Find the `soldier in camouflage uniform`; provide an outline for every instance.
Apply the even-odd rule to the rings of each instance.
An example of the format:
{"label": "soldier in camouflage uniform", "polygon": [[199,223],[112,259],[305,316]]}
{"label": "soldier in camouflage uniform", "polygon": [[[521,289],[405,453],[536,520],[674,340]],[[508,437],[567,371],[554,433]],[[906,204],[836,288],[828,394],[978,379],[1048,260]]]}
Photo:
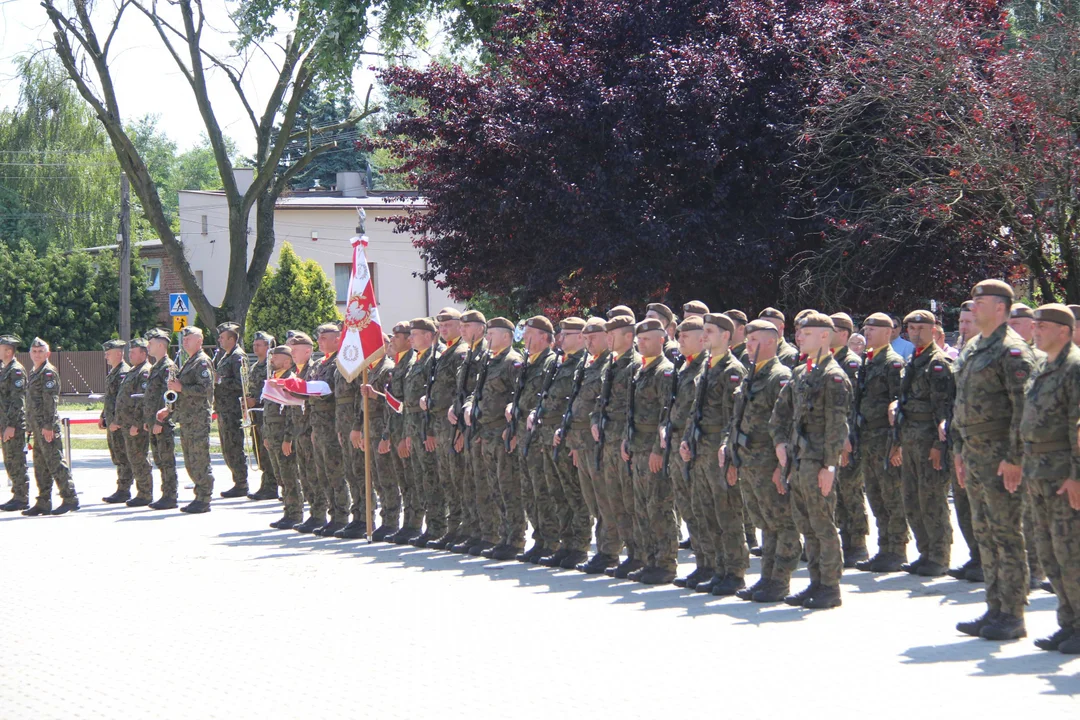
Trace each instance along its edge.
{"label": "soldier in camouflage uniform", "polygon": [[[557,497],[548,477],[553,474],[551,456],[543,451],[523,457],[524,441],[527,430],[527,418],[535,408],[546,383],[554,370],[556,363],[556,354],[552,347],[554,328],[545,316],[535,316],[526,320],[523,341],[527,356],[520,388],[513,401],[520,419],[516,426],[516,436],[510,439],[513,449],[517,454],[522,486],[521,495],[526,516],[532,522],[534,545],[520,558],[524,562],[538,563],[545,558],[555,565],[560,564],[567,554],[558,552],[559,532]],[[508,404],[505,415],[508,422],[512,409]]]}
{"label": "soldier in camouflage uniform", "polygon": [[167,418],[172,418],[182,426],[181,443],[186,472],[195,485],[195,500],[182,508],[182,512],[194,514],[209,512],[214,480],[211,467],[209,438],[211,429],[215,381],[213,363],[203,350],[203,333],[198,327],[189,326],[183,329],[181,337],[182,347],[188,358],[174,379],[168,381],[167,388],[178,394],[173,409],[166,407],[158,411],[154,419],[163,424]]}
{"label": "soldier in camouflage uniform", "polygon": [[278,483],[271,458],[264,453],[263,432],[263,415],[262,390],[269,371],[269,350],[276,345],[276,339],[268,333],[256,331],[252,343],[252,349],[257,359],[256,363],[252,366],[248,376],[247,397],[248,416],[252,425],[253,450],[261,473],[260,486],[257,491],[248,495],[250,500],[278,500]]}
{"label": "soldier in camouflage uniform", "polygon": [[702,332],[709,355],[705,368],[696,380],[690,416],[701,419],[694,427],[688,427],[683,439],[690,456],[691,432],[697,431],[697,451],[702,458],[692,466],[692,501],[699,528],[693,535],[699,565],[712,569],[711,576],[701,578],[694,589],[698,592],[709,592],[717,596],[732,596],[745,587],[745,573],[749,565],[749,551],[744,528],[742,489],[737,483],[737,471],[733,465],[712,463],[727,443],[733,416],[735,395],[748,371],[728,348],[735,324],[724,314],[706,314]]}
{"label": "soldier in camouflage uniform", "polygon": [[148,387],[148,382],[151,366],[147,360],[147,341],[141,338],[135,338],[129,344],[129,353],[132,365],[118,389],[115,412],[115,421],[120,427],[124,439],[126,455],[134,476],[136,496],[127,501],[128,507],[144,507],[151,504],[153,483],[152,472],[148,457],[149,451],[149,434],[143,419],[143,403]]}
{"label": "soldier in camouflage uniform", "polygon": [[[61,389],[59,373],[49,362],[50,349],[47,343],[39,338],[35,338],[30,347],[30,355],[34,366],[27,381],[26,407],[29,428],[33,435],[33,458],[35,479],[38,489],[38,496],[34,506],[24,511],[23,515],[32,516],[51,514],[58,515],[79,509],[79,502],[69,468],[64,458],[57,404]],[[62,502],[56,509],[52,509],[51,495],[54,481],[60,491]]]}
{"label": "soldier in camouflage uniform", "polygon": [[117,467],[117,490],[112,494],[102,498],[103,502],[110,504],[125,502],[131,498],[130,492],[133,481],[132,467],[128,460],[124,440],[124,430],[116,420],[116,401],[119,388],[130,368],[124,357],[124,350],[127,344],[122,340],[110,340],[103,344],[106,363],[109,368],[106,378],[106,390],[103,400],[104,407],[99,422],[99,427],[105,430],[107,442],[113,464]]}
{"label": "soldier in camouflage uniform", "polygon": [[[723,452],[720,456],[721,464],[729,462],[734,466],[738,457],[736,476],[744,495],[753,494],[762,529],[761,575],[757,582],[736,592],[736,597],[761,603],[779,602],[788,595],[791,575],[797,567],[801,549],[799,533],[796,529],[786,488],[780,481],[781,469],[777,463],[775,445],[788,442],[788,436],[771,434],[770,420],[778,397],[791,380],[791,370],[779,362],[776,352],[780,337],[773,324],[760,320],[756,320],[746,325],[747,361],[753,363],[753,378],[745,377],[735,392],[732,426]],[[726,480],[730,481],[730,468]]]}
{"label": "soldier in camouflage uniform", "polygon": [[790,368],[794,368],[799,359],[799,349],[787,342],[784,338],[784,332],[786,320],[784,315],[780,310],[771,307],[767,307],[758,314],[758,318],[769,322],[774,325],[780,337],[777,356],[782,364]]}
{"label": "soldier in camouflage uniform", "polygon": [[214,390],[214,409],[217,415],[218,432],[223,456],[233,478],[234,486],[220,494],[224,498],[245,497],[248,493],[247,457],[244,451],[243,406],[244,385],[243,377],[246,372],[246,355],[238,343],[240,327],[237,323],[225,322],[216,328],[218,347],[214,362],[217,383]]}
{"label": "soldier in camouflage uniform", "polygon": [[1080,420],[1080,350],[1070,341],[1076,319],[1065,305],[1043,305],[1034,312],[1036,345],[1046,356],[1027,393],[1020,429],[1024,449],[1022,465],[1024,490],[1031,497],[1036,522],[1034,540],[1059,603],[1057,614],[1059,628],[1053,635],[1034,641],[1040,649],[1080,655],[1080,551],[1080,454],[1076,429]]}
{"label": "soldier in camouflage uniform", "polygon": [[[303,522],[304,499],[300,484],[296,449],[288,434],[289,408],[269,400],[263,400],[263,447],[267,458],[273,467],[274,475],[280,483],[284,508],[283,517],[269,524],[273,529],[287,530],[292,529]],[[293,361],[293,348],[287,345],[271,347],[269,351],[270,379],[285,380],[295,376]]]}
{"label": "soldier in camouflage uniform", "polygon": [[[954,459],[957,453],[950,443],[949,468],[951,480],[951,492],[957,523],[968,549],[969,560],[961,566],[949,570],[948,575],[957,579],[964,579],[970,582],[983,582],[984,578],[978,543],[976,542],[972,523],[970,504],[966,490],[959,483],[956,472]],[[957,347],[961,350],[977,333],[974,326],[973,301],[967,299],[961,305],[958,322],[959,336]],[[959,356],[953,362],[953,373],[954,379],[959,373]],[[939,428],[939,437],[943,434],[947,427]]]}
{"label": "soldier in camouflage uniform", "polygon": [[547,485],[554,499],[558,532],[558,550],[550,556],[540,559],[540,565],[573,569],[587,560],[592,537],[592,516],[582,493],[582,483],[570,452],[560,452],[557,459],[552,452],[554,437],[568,408],[578,378],[583,379],[586,356],[582,332],[586,323],[582,318],[572,317],[560,321],[560,332],[563,355],[553,372],[541,413],[539,408],[530,413],[527,424],[534,435],[531,453],[536,452],[545,456]]}
{"label": "soldier in camouflage uniform", "polygon": [[669,584],[676,576],[678,541],[679,532],[674,509],[674,495],[670,477],[663,474],[660,448],[659,425],[675,370],[671,361],[663,354],[666,334],[660,320],[648,318],[635,325],[635,333],[642,360],[631,381],[626,430],[620,453],[624,462],[630,462],[634,497],[634,512],[644,567],[627,574],[629,579],[647,584]]}
{"label": "soldier in camouflage uniform", "polygon": [[362,381],[359,375],[349,382],[336,366],[332,382],[334,400],[335,426],[342,459],[342,467],[351,502],[348,510],[352,518],[347,524],[333,532],[333,536],[344,539],[354,539],[365,538],[367,534],[367,513],[366,462],[363,441],[363,424],[361,387]]}
{"label": "soldier in camouflage uniform", "polygon": [[157,412],[165,406],[164,394],[167,390],[168,380],[176,376],[178,372],[176,365],[168,355],[171,334],[163,329],[152,329],[145,334],[152,365],[141,409],[142,423],[149,433],[153,458],[161,476],[161,493],[159,499],[148,506],[155,511],[177,508],[178,485],[175,451],[175,428],[171,417],[161,421],[156,419]]}
{"label": "soldier in camouflage uniform", "polygon": [[570,454],[576,467],[584,503],[591,517],[596,518],[596,554],[586,562],[577,565],[576,569],[587,574],[598,574],[618,564],[618,557],[621,550],[613,508],[606,491],[603,469],[595,465],[596,443],[590,431],[590,420],[600,394],[603,377],[611,358],[604,320],[598,317],[588,319],[581,331],[586,354],[578,370],[581,374],[571,408],[570,424],[565,439],[559,431],[552,439],[553,445],[564,446],[558,452]]}
{"label": "soldier in camouflage uniform", "polygon": [[399,484],[402,506],[402,521],[399,530],[387,536],[384,540],[397,544],[405,544],[422,533],[423,522],[422,485],[417,485],[411,467],[410,452],[411,442],[408,437],[407,417],[404,411],[405,384],[410,368],[416,360],[417,354],[411,343],[411,328],[409,322],[400,322],[393,327],[393,341],[396,353],[395,366],[391,372],[386,391],[387,397],[393,397],[399,405],[395,412],[388,414],[386,431],[391,443],[391,451],[399,459]]}
{"label": "soldier in camouflage uniform", "polygon": [[430,397],[421,398],[421,407],[430,413],[430,423],[434,429],[437,476],[445,506],[439,508],[439,513],[446,512],[447,530],[440,536],[429,540],[426,546],[436,549],[445,549],[469,537],[470,533],[463,531],[462,524],[466,502],[464,491],[467,468],[466,457],[455,447],[457,428],[449,422],[448,412],[457,401],[458,374],[469,356],[469,346],[461,336],[461,312],[448,306],[436,315],[439,336],[444,344],[437,366]]}
{"label": "soldier in camouflage uniform", "polygon": [[839,586],[842,569],[841,547],[835,520],[836,493],[834,489],[836,467],[848,437],[848,417],[851,399],[851,386],[846,374],[828,351],[830,336],[834,326],[830,317],[812,310],[798,322],[799,348],[811,358],[806,369],[796,373],[780,394],[770,423],[771,433],[775,440],[789,439],[776,445],[776,451],[790,496],[796,526],[805,537],[811,584],[805,589],[784,599],[786,603],[811,609],[833,608],[842,604]]}
{"label": "soldier in camouflage uniform", "polygon": [[859,406],[852,413],[858,426],[860,448],[857,459],[859,480],[864,486],[878,528],[878,552],[873,558],[855,563],[858,570],[883,573],[900,571],[906,560],[906,547],[909,536],[903,501],[903,486],[899,463],[900,446],[890,425],[890,407],[899,397],[904,360],[889,344],[894,327],[891,318],[883,313],[873,313],[865,319],[863,333],[868,341]]}
{"label": "soldier in camouflage uniform", "polygon": [[[480,445],[484,466],[484,476],[477,479],[478,493],[477,502],[483,542],[468,549],[468,553],[479,555],[492,543],[490,557],[497,560],[513,560],[524,547],[526,523],[521,495],[523,483],[514,461],[514,454],[506,452],[504,435],[506,431],[504,412],[519,387],[524,366],[524,359],[512,346],[514,326],[507,318],[497,317],[487,322],[487,341],[489,349],[476,385],[463,406],[462,417],[471,431],[472,443]],[[493,517],[498,529],[491,527]]]}
{"label": "soldier in camouflage uniform", "polygon": [[29,481],[26,460],[26,427],[25,402],[27,374],[25,369],[14,355],[21,341],[16,335],[0,335],[0,432],[2,436],[2,449],[4,465],[13,491],[12,499],[0,506],[0,511],[10,512],[28,509]]}
{"label": "soldier in camouflage uniform", "polygon": [[[604,371],[600,393],[591,419],[593,439],[599,444],[598,451],[603,468],[604,490],[613,511],[618,544],[627,548],[627,558],[617,566],[605,569],[605,575],[624,580],[629,574],[645,567],[645,552],[636,522],[634,492],[630,466],[621,456],[621,445],[626,433],[628,403],[631,383],[641,364],[641,358],[634,346],[635,317],[631,314],[611,314],[623,311],[613,308],[605,327],[613,354]],[[603,429],[603,443],[599,445],[601,425]]]}
{"label": "soldier in camouflage uniform", "polygon": [[[311,436],[314,453],[314,471],[317,475],[317,486],[322,496],[321,501],[329,513],[329,522],[312,530],[315,535],[331,536],[346,526],[350,510],[349,486],[345,474],[344,460],[336,422],[336,396],[332,393],[325,396],[312,396],[305,400],[311,425]],[[340,338],[340,329],[335,323],[326,323],[316,328],[316,340],[323,357],[312,363],[308,380],[325,382],[333,391],[337,370],[336,359]],[[347,414],[351,418],[353,406],[350,406]]]}
{"label": "soldier in camouflage uniform", "polygon": [[1013,298],[1013,288],[1000,280],[985,280],[973,287],[973,313],[980,336],[967,344],[959,357],[956,379],[956,397],[952,424],[953,442],[958,451],[955,461],[958,480],[966,488],[971,507],[973,525],[985,573],[987,612],[977,620],[957,624],[959,632],[992,640],[1015,639],[1027,635],[1023,617],[1029,579],[1024,538],[1021,529],[1021,496],[1017,491],[1022,480],[1020,427],[1024,409],[1024,395],[1030,385],[1036,360],[1030,348],[1006,323]]}
{"label": "soldier in camouflage uniform", "polygon": [[677,343],[674,338],[677,319],[672,310],[666,305],[662,303],[651,303],[646,306],[645,319],[658,319],[663,327],[665,334],[663,353],[674,365],[680,364],[683,359]]}
{"label": "soldier in camouflage uniform", "polygon": [[446,504],[444,491],[437,473],[435,423],[425,423],[426,414],[420,405],[420,399],[430,392],[432,372],[437,370],[444,346],[437,341],[437,327],[430,318],[417,318],[410,322],[410,341],[416,354],[406,372],[404,383],[404,402],[406,448],[408,452],[408,472],[417,494],[420,515],[427,520],[423,532],[405,541],[417,547],[425,547],[429,540],[440,538],[446,531]]}
{"label": "soldier in camouflage uniform", "polygon": [[[312,438],[311,409],[306,401],[301,405],[291,406],[285,409],[285,445],[283,451],[288,450],[287,454],[295,453],[303,498],[307,500],[310,512],[308,519],[292,527],[293,530],[305,534],[310,534],[327,524],[327,504],[326,497],[319,484],[319,477],[315,463],[315,451]],[[301,331],[289,331],[285,343],[291,348],[295,376],[303,380],[313,379],[313,342],[309,335]]]}
{"label": "soldier in camouflage uniform", "polygon": [[[866,543],[869,527],[866,508],[865,489],[858,467],[851,462],[851,448],[849,440],[842,455],[837,477],[837,493],[836,522],[840,531],[844,568],[854,568],[857,563],[869,559]],[[857,387],[863,358],[849,349],[848,343],[855,326],[850,316],[843,312],[830,315],[834,325],[830,345],[834,358],[847,375],[853,389]],[[857,412],[853,402],[852,412],[849,418],[849,427],[854,429]]]}
{"label": "soldier in camouflage uniform", "polygon": [[935,317],[929,311],[919,310],[908,314],[904,319],[909,339],[916,347],[912,357],[905,370],[893,422],[899,427],[902,444],[902,471],[906,516],[914,534],[919,557],[903,567],[907,572],[928,577],[942,576],[947,571],[951,554],[952,532],[947,497],[949,478],[946,466],[946,444],[939,438],[937,428],[949,417],[955,394],[951,366],[947,358],[934,342]]}
{"label": "soldier in camouflage uniform", "polygon": [[457,542],[446,548],[454,552],[467,553],[469,548],[486,541],[492,543],[492,547],[501,540],[498,535],[497,514],[490,518],[481,518],[479,511],[480,488],[484,487],[483,493],[486,498],[490,493],[484,473],[483,457],[480,443],[469,443],[469,448],[465,447],[466,426],[462,419],[462,409],[468,396],[475,390],[480,368],[486,359],[487,345],[484,336],[486,332],[486,317],[477,310],[469,310],[461,315],[461,328],[462,338],[467,347],[465,360],[460,365],[455,382],[455,393],[452,405],[447,411],[446,416],[454,431],[454,447],[461,456],[462,469],[461,478],[462,510]]}
{"label": "soldier in camouflage uniform", "polygon": [[[397,333],[399,326],[394,333],[387,335],[384,356],[368,367],[368,385],[361,388],[361,393],[367,397],[368,427],[371,437],[365,439],[367,452],[374,451],[375,485],[380,511],[380,526],[371,535],[372,541],[382,541],[398,531],[402,505],[401,487],[404,465],[396,450],[396,445],[391,429],[393,421],[400,418],[399,414],[389,406],[386,395],[395,367],[395,361],[409,352],[407,334]],[[362,402],[357,412],[363,413]]]}

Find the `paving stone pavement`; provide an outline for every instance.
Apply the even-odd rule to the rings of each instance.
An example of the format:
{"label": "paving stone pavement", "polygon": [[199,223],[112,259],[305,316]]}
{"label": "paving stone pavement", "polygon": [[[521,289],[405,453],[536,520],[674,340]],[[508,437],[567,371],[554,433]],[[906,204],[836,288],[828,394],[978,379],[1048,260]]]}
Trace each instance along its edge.
{"label": "paving stone pavement", "polygon": [[[960,636],[953,625],[982,613],[982,587],[955,580],[845,573],[843,608],[819,613],[699,595],[672,587],[654,588],[576,573],[359,541],[330,540],[271,530],[266,524],[280,515],[277,503],[215,500],[212,513],[196,516],[103,505],[100,500],[115,483],[104,453],[77,450],[74,470],[83,510],[56,519],[0,515],[0,719],[93,718],[546,718],[704,716],[723,718],[866,718],[1079,717],[1080,659],[1037,650],[1030,641],[1053,631],[1055,598],[1039,591],[1031,596],[1027,640],[1001,645]],[[217,463],[218,492],[229,486],[227,469]],[[795,586],[807,582],[801,568]]]}

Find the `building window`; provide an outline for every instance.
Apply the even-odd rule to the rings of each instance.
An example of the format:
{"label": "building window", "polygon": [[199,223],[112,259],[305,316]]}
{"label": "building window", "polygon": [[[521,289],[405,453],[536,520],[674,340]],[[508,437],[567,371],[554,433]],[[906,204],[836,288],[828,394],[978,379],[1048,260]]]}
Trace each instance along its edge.
{"label": "building window", "polygon": [[[334,279],[336,295],[336,303],[343,304],[347,302],[348,288],[352,270],[352,263],[336,263],[334,267]],[[369,262],[368,267],[372,282],[376,300],[378,303],[378,285],[376,275],[376,264]]]}
{"label": "building window", "polygon": [[197,285],[200,289],[203,288],[203,270],[196,270],[194,274],[195,274],[196,281]]}
{"label": "building window", "polygon": [[161,288],[161,283],[162,259],[146,259],[141,262],[147,278],[147,289],[150,291],[159,291]]}

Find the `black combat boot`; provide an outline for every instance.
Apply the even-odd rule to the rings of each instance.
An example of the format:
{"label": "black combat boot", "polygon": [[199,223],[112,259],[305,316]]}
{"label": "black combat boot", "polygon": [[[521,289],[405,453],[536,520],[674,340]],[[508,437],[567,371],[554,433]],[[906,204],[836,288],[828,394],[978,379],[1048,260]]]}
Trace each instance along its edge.
{"label": "black combat boot", "polygon": [[228,490],[220,492],[220,497],[225,498],[236,498],[247,497],[249,489],[247,485],[234,484],[234,486]]}
{"label": "black combat boot", "polygon": [[975,637],[979,637],[982,629],[996,619],[999,611],[993,610],[987,610],[982,616],[971,621],[960,622],[956,625],[956,629],[960,632]]}
{"label": "black combat boot", "polygon": [[803,607],[809,609],[828,609],[841,606],[842,602],[840,590],[839,586],[831,586],[819,585],[817,589],[803,602]]}
{"label": "black combat boot", "polygon": [[995,619],[982,627],[978,636],[984,639],[996,641],[1006,641],[1020,639],[1027,636],[1024,619],[1004,612],[999,612]]}
{"label": "black combat boot", "polygon": [[113,494],[102,498],[103,502],[110,504],[115,504],[126,503],[131,497],[130,491],[117,489]]}

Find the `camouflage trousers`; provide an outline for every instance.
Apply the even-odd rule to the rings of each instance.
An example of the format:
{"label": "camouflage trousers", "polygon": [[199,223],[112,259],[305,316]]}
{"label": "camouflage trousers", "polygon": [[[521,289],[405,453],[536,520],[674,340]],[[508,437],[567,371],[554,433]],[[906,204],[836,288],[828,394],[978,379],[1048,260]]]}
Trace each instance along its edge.
{"label": "camouflage trousers", "polygon": [[635,512],[634,487],[630,469],[620,454],[621,440],[625,431],[625,424],[609,420],[605,433],[605,444],[602,450],[602,463],[604,479],[604,486],[615,521],[613,529],[616,534],[618,545],[626,547],[629,557],[644,560],[642,540],[637,534],[638,528]]}
{"label": "camouflage trousers", "polygon": [[125,447],[125,452],[134,476],[134,482],[136,489],[136,497],[144,499],[152,499],[153,487],[152,468],[148,459],[150,440],[148,431],[142,429],[134,436],[130,435],[128,428],[122,428]]}
{"label": "camouflage trousers", "polygon": [[[277,488],[278,483],[270,453],[266,451],[263,441],[264,437],[264,427],[263,420],[254,420],[252,432],[254,442],[253,449],[258,466],[261,472],[260,489]],[[261,418],[262,412],[253,413],[251,414],[251,418]]]}
{"label": "camouflage trousers", "polygon": [[792,505],[788,495],[780,495],[772,479],[777,465],[774,458],[762,458],[760,462],[747,463],[744,456],[744,464],[739,470],[739,480],[744,497],[753,496],[762,530],[761,577],[776,580],[786,584],[797,567],[801,553],[800,533],[796,528],[792,513]]}
{"label": "camouflage trousers", "polygon": [[28,502],[29,492],[29,481],[26,456],[26,432],[24,427],[15,427],[15,437],[2,443],[2,454],[5,467],[12,489],[14,499],[23,502]]}
{"label": "camouflage trousers", "polygon": [[397,473],[398,486],[402,509],[401,528],[407,528],[421,530],[423,525],[423,512],[421,498],[422,485],[417,485],[413,476],[412,461],[410,457],[401,458],[398,452],[398,444],[405,439],[404,433],[400,436],[391,433],[391,452],[398,460],[394,463]]}
{"label": "camouflage trousers", "polygon": [[550,456],[544,452],[538,435],[529,449],[528,457],[524,455],[524,434],[519,433],[517,448],[520,465],[523,469],[522,478],[522,499],[526,515],[533,527],[533,539],[543,547],[553,550],[559,546],[559,504],[557,492],[562,492]]}
{"label": "camouflage trousers", "polygon": [[551,473],[547,477],[556,501],[556,514],[559,543],[558,548],[588,552],[592,539],[592,515],[584,499],[578,471],[575,467],[570,452],[564,447],[556,461],[553,452],[554,428],[543,429],[533,451],[542,452],[550,463]]}
{"label": "camouflage trousers", "polygon": [[366,522],[367,512],[367,500],[365,468],[365,454],[363,450],[353,447],[349,430],[338,433],[338,438],[342,460],[342,468],[350,500],[348,511],[354,521]]}
{"label": "camouflage trousers", "polygon": [[330,522],[347,522],[349,517],[350,500],[348,483],[346,479],[341,445],[338,438],[332,417],[326,418],[316,414],[312,419],[312,442],[317,486],[322,496],[320,507],[328,510]]}
{"label": "camouflage trousers", "polygon": [[279,432],[268,432],[264,434],[263,454],[272,466],[276,478],[281,489],[285,517],[298,522],[302,521],[304,499],[301,489],[299,478],[297,445],[293,447],[290,455],[285,455],[281,447],[284,436],[283,429]]}
{"label": "camouflage trousers", "polygon": [[809,459],[804,461],[798,461],[789,476],[790,484],[789,495],[795,526],[805,538],[810,580],[833,588],[839,585],[843,567],[840,541],[834,518],[837,499],[835,486],[826,497],[822,495],[818,483],[818,474],[822,467],[821,461]]}
{"label": "camouflage trousers", "polygon": [[[947,496],[950,481],[947,469],[935,470],[928,457],[936,439],[932,435],[919,438],[909,438],[905,430],[902,471],[905,509],[908,521],[914,536],[919,557],[946,566],[950,563],[952,539],[952,525],[950,520]],[[943,453],[942,463],[946,460]]]}
{"label": "camouflage trousers", "polygon": [[161,497],[166,498],[176,499],[178,494],[178,479],[176,465],[175,440],[175,432],[172,424],[162,425],[161,432],[155,434],[151,431],[149,435],[151,448],[154,464],[158,469],[161,477]]}
{"label": "camouflage trousers", "polygon": [[574,452],[577,458],[576,467],[582,498],[591,518],[596,518],[596,540],[597,552],[617,558],[621,550],[612,504],[606,490],[603,467],[598,470],[595,465],[595,442],[592,437],[590,425],[584,424],[578,427],[571,427],[566,444],[560,452],[560,456],[564,453]]}
{"label": "camouflage trousers", "polygon": [[682,433],[677,429],[672,432],[674,444],[670,452],[668,472],[673,486],[674,500],[681,531],[681,524],[685,522],[690,537],[694,545],[695,553],[701,567],[700,560],[704,557],[698,555],[695,537],[699,534],[698,527],[698,521],[693,512],[692,489],[692,482],[685,468],[686,464],[679,455],[678,448]]}
{"label": "camouflage trousers", "polygon": [[211,467],[209,438],[210,427],[208,419],[205,423],[189,421],[183,423],[181,429],[181,446],[186,471],[195,486],[195,500],[208,503],[212,500],[214,480]]}
{"label": "camouflage trousers", "polygon": [[436,453],[428,451],[424,446],[424,438],[421,431],[421,412],[406,417],[407,430],[411,439],[411,448],[409,461],[412,483],[417,491],[418,506],[422,518],[426,520],[425,532],[433,538],[441,537],[447,530],[445,494],[438,471]]}
{"label": "camouflage trousers", "polygon": [[676,571],[679,535],[674,506],[674,493],[670,477],[661,472],[653,473],[649,468],[649,451],[633,452],[632,463],[632,482],[634,493],[634,513],[638,523],[641,543],[641,558],[648,566],[671,572]]}
{"label": "camouflage trousers", "polygon": [[836,479],[836,512],[837,526],[844,536],[850,539],[853,547],[866,547],[866,537],[869,533],[869,525],[866,507],[866,493],[862,475],[855,464],[850,464],[846,467],[838,467]]}
{"label": "camouflage trousers", "polygon": [[1056,495],[1062,480],[1024,479],[1030,497],[1035,519],[1035,532],[1034,537],[1043,566],[1058,599],[1057,619],[1060,627],[1080,632],[1080,575],[1077,571],[1080,566],[1080,511],[1071,509],[1066,496]]}
{"label": "camouflage trousers", "polygon": [[894,553],[906,558],[906,548],[909,537],[907,521],[904,505],[904,495],[901,469],[888,462],[890,448],[889,429],[863,431],[860,451],[858,472],[865,486],[866,495],[875,518],[878,532],[878,552],[883,553]]}
{"label": "camouflage trousers", "polygon": [[125,440],[126,428],[121,428],[115,431],[106,431],[106,438],[111,460],[117,469],[117,486],[118,490],[129,492],[132,486],[134,477],[131,465],[128,460]]}
{"label": "camouflage trousers", "polygon": [[956,478],[955,467],[953,460],[953,455],[950,451],[946,461],[950,472],[952,501],[954,511],[961,534],[968,549],[969,557],[976,562],[980,562],[978,543],[975,539],[972,523],[970,502],[966,490],[960,486]]}
{"label": "camouflage trousers", "polygon": [[521,477],[524,473],[519,464],[517,453],[507,453],[500,435],[502,423],[494,423],[492,428],[483,430],[480,438],[474,438],[473,443],[480,445],[484,467],[485,487],[478,494],[478,507],[484,539],[497,544],[506,544],[516,548],[524,548],[525,542],[526,523],[521,494],[524,483]]}
{"label": "camouflage trousers", "polygon": [[327,509],[324,496],[319,485],[319,478],[315,463],[315,452],[311,437],[310,429],[302,432],[294,442],[292,448],[296,458],[302,496],[306,499],[311,517],[322,524],[326,524],[326,517]]}
{"label": "camouflage trousers", "polygon": [[1035,524],[1036,525],[1032,495],[1025,492],[1022,498],[1022,529],[1025,539],[1030,577],[1040,581],[1047,577],[1039,556],[1037,544],[1035,540],[1036,534]]}
{"label": "camouflage trousers", "polygon": [[456,426],[450,424],[445,411],[432,411],[432,419],[438,443],[436,450],[436,464],[446,516],[447,532],[456,538],[462,531],[462,524],[466,511],[466,505],[464,493],[464,478],[467,466],[465,455],[455,451],[453,445],[457,432]]}
{"label": "camouflage trousers", "polygon": [[749,554],[744,527],[744,507],[740,485],[729,486],[718,463],[719,435],[702,435],[698,445],[698,457],[691,468],[691,485],[692,513],[699,527],[691,533],[698,567],[710,568],[722,575],[729,574],[742,577],[749,566]]}
{"label": "camouflage trousers", "polygon": [[481,442],[478,437],[469,442],[469,448],[462,447],[462,454],[465,465],[465,472],[463,486],[464,502],[467,509],[463,515],[462,534],[468,534],[467,539],[477,539],[496,544],[500,543],[498,504],[494,493],[487,480],[486,469]]}
{"label": "camouflage trousers", "polygon": [[979,546],[986,586],[986,600],[990,609],[1007,613],[1016,617],[1023,617],[1029,583],[1025,540],[1021,529],[1022,497],[1020,492],[1010,493],[1005,489],[1002,477],[997,474],[999,464],[1008,454],[1008,441],[977,438],[967,438],[964,443],[962,457],[967,469],[966,481],[967,493],[970,503],[974,533]]}
{"label": "camouflage trousers", "polygon": [[[400,490],[401,476],[404,472],[404,466],[402,460],[398,456],[392,441],[389,452],[381,454],[376,451],[372,456],[375,469],[375,490],[378,500],[380,521],[380,525],[390,529],[399,529],[402,502]],[[369,441],[369,448],[377,447],[377,439],[373,436]]]}
{"label": "camouflage trousers", "polygon": [[247,487],[248,477],[247,457],[244,448],[244,430],[242,426],[242,415],[237,404],[235,409],[231,408],[223,412],[219,409],[217,420],[221,447],[225,462],[231,473],[234,484],[243,487]]}
{"label": "camouflage trousers", "polygon": [[38,489],[37,506],[50,506],[53,483],[57,486],[62,500],[73,501],[77,499],[76,490],[71,480],[70,469],[63,455],[63,447],[59,425],[52,428],[54,434],[52,442],[46,442],[40,428],[33,432],[33,460],[35,480]]}

